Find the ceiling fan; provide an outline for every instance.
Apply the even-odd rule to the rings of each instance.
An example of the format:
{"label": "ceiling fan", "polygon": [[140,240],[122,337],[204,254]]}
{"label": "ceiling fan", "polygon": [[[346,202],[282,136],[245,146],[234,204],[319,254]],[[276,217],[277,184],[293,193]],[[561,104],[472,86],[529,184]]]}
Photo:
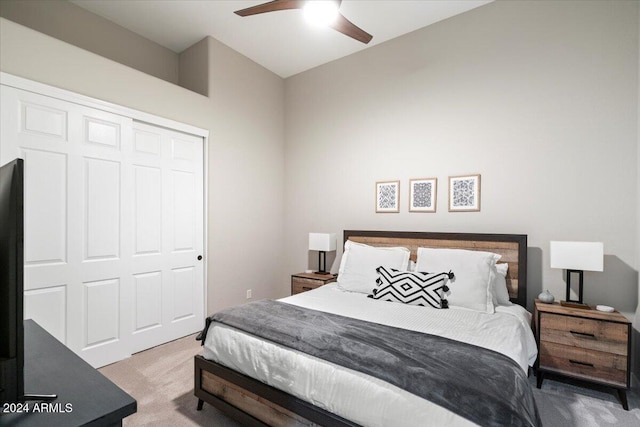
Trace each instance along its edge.
{"label": "ceiling fan", "polygon": [[325,1],[303,0],[275,0],[266,3],[236,11],[236,14],[243,17],[270,12],[293,9],[305,9],[310,12],[313,7],[325,6],[329,6],[333,8],[334,12],[333,20],[325,24],[333,29],[365,44],[368,44],[372,36],[345,18],[338,10],[343,0]]}

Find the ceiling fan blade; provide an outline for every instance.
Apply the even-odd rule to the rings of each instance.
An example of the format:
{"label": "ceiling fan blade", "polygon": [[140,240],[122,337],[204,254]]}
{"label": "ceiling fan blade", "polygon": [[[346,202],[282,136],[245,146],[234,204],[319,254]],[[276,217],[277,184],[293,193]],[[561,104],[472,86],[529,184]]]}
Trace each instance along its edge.
{"label": "ceiling fan blade", "polygon": [[258,5],[233,12],[241,17],[253,15],[270,12],[291,9],[303,9],[305,2],[304,0],[276,0]]}
{"label": "ceiling fan blade", "polygon": [[339,14],[334,23],[330,25],[330,27],[348,36],[365,44],[369,43],[373,36],[360,28],[351,22],[347,19],[341,14]]}

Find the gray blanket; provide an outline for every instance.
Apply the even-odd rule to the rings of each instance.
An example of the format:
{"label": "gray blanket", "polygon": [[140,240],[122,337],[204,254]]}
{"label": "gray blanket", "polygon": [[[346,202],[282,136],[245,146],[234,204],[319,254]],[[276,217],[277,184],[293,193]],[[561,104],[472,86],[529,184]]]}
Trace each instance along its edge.
{"label": "gray blanket", "polygon": [[[228,309],[217,313],[207,320],[207,328],[211,321],[224,324],[262,338],[383,380],[443,407],[479,425],[486,426],[540,426],[541,424],[531,389],[525,374],[516,362],[497,352],[441,337],[392,327],[300,307],[276,301],[263,300]],[[198,339],[205,340],[206,328]]]}

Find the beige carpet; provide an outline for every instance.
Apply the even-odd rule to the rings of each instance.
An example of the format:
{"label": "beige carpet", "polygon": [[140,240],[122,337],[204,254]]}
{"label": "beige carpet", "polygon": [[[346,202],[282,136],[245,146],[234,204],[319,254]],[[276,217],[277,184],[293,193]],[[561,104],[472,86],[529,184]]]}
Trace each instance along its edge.
{"label": "beige carpet", "polygon": [[173,427],[196,426],[235,427],[239,424],[227,418],[214,408],[206,404],[202,411],[196,411],[197,399],[193,394],[194,376],[194,355],[201,353],[201,347],[193,335],[138,353],[127,359],[99,369],[99,371],[137,400],[137,412],[123,420],[123,426],[169,426]]}
{"label": "beige carpet", "polygon": [[[190,426],[236,427],[240,425],[226,417],[214,408],[206,404],[201,412],[196,411],[197,398],[193,394],[193,356],[202,352],[199,343],[195,341],[194,336],[190,336],[137,354],[128,359],[100,369],[102,373],[136,399],[138,407],[137,413],[124,419],[124,426],[165,426],[169,427]],[[604,426],[629,427],[640,427],[640,393],[633,389],[628,395],[630,411],[624,411],[618,402],[616,393],[609,388],[587,387],[580,383],[545,379],[541,390],[535,389],[535,379],[532,375],[530,380],[544,427],[600,427]]]}

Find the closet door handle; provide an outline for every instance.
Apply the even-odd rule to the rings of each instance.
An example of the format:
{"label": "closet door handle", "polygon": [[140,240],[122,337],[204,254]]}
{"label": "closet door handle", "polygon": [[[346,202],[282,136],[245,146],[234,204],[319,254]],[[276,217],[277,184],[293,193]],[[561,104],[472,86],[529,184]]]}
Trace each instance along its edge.
{"label": "closet door handle", "polygon": [[198,255],[197,260],[200,260],[198,261],[202,260],[203,256],[202,258],[202,255]]}

